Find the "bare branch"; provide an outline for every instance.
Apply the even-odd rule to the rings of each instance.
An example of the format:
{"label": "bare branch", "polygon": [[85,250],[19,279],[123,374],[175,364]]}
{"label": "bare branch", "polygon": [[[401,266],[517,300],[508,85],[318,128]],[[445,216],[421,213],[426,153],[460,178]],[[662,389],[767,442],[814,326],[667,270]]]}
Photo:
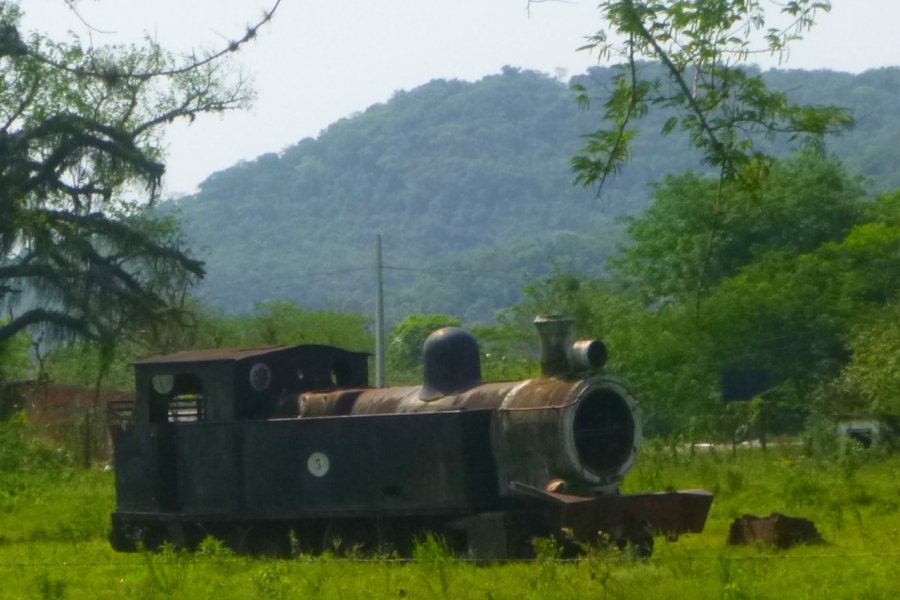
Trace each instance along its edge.
{"label": "bare branch", "polygon": [[71,66],[33,51],[28,51],[33,58],[51,67],[79,76],[95,77],[105,80],[114,75],[121,78],[144,80],[159,78],[167,78],[189,73],[219,60],[225,56],[238,50],[244,45],[254,39],[260,29],[271,21],[282,0],[276,0],[271,8],[264,12],[260,20],[248,27],[245,32],[240,38],[229,42],[224,47],[201,58],[193,57],[187,64],[176,68],[126,73],[111,73],[108,69],[100,68],[95,64],[88,68]]}
{"label": "bare branch", "polygon": [[102,30],[95,27],[86,21],[79,11],[75,5],[75,0],[63,0],[67,6],[81,23],[91,31],[104,34],[109,34],[114,32]]}

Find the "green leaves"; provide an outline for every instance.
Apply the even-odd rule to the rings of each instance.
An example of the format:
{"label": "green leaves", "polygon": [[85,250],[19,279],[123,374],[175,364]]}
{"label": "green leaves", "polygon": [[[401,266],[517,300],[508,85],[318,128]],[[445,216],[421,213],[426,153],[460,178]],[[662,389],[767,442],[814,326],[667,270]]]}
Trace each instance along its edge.
{"label": "green leaves", "polygon": [[892,304],[872,313],[854,327],[850,341],[851,360],[843,370],[840,377],[829,390],[834,402],[842,406],[845,413],[849,408],[865,415],[885,415],[900,416],[900,396],[896,393],[900,386],[900,309],[897,304]]}
{"label": "green leaves", "polygon": [[622,256],[615,261],[622,282],[642,295],[648,303],[676,300],[683,301],[692,296],[703,295],[724,278],[731,276],[766,252],[783,251],[793,254],[811,251],[823,243],[842,239],[863,213],[862,192],[857,182],[846,174],[840,164],[810,150],[784,161],[771,163],[764,157],[751,156],[744,165],[745,171],[754,170],[760,182],[759,187],[751,190],[734,182],[724,184],[691,173],[667,177],[654,188],[655,203],[641,216],[633,219],[627,225],[631,241],[624,246]]}
{"label": "green leaves", "polygon": [[197,318],[193,328],[178,330],[188,334],[165,347],[152,349],[156,352],[170,352],[176,350],[195,348],[257,347],[264,346],[304,344],[328,344],[359,351],[369,351],[373,342],[368,319],[362,315],[332,311],[306,310],[289,301],[269,301],[255,304],[252,313],[229,316],[203,305],[190,306]]}
{"label": "green leaves", "polygon": [[62,43],[37,34],[24,37],[19,28],[19,10],[12,2],[0,4],[0,222],[0,307],[12,318],[0,327],[0,342],[26,328],[69,337],[98,340],[107,348],[131,332],[153,330],[166,321],[179,318],[186,285],[203,276],[203,266],[181,249],[181,240],[168,219],[152,218],[143,212],[156,201],[164,170],[159,128],[173,120],[245,106],[251,96],[242,78],[223,71],[215,55],[178,59],[149,39],[144,46],[106,46],[83,43],[74,35]]}
{"label": "green leaves", "polygon": [[619,286],[558,273],[526,289],[526,300],[508,316],[543,310],[572,314],[591,334],[603,337],[611,351],[610,369],[630,381],[641,400],[647,433],[680,434],[692,439],[729,438],[738,423],[734,410],[721,401],[721,377],[727,371],[765,370],[773,383],[762,405],[779,413],[766,427],[798,427],[804,416],[820,410],[820,414],[899,414],[896,400],[898,341],[896,308],[900,290],[900,192],[865,202],[860,181],[848,175],[839,162],[811,148],[782,161],[751,153],[743,168],[760,172],[754,189],[740,180],[723,180],[691,173],[667,177],[654,188],[654,204],[641,216],[628,221],[629,240],[615,266]]}
{"label": "green leaves", "polygon": [[453,316],[440,314],[413,314],[406,317],[392,328],[388,336],[387,357],[387,364],[392,382],[404,381],[421,382],[421,373],[424,342],[432,332],[443,327],[460,326],[459,318]]}
{"label": "green leaves", "polygon": [[[763,36],[763,47],[755,47],[758,32],[766,26],[767,16],[763,3],[753,0],[689,0],[661,2],[622,0],[601,3],[600,9],[613,34],[597,33],[586,48],[598,52],[601,59],[621,59],[624,69],[604,105],[603,120],[610,125],[587,134],[582,152],[571,161],[576,184],[602,186],[608,176],[618,173],[630,159],[629,143],[634,137],[633,121],[643,116],[650,107],[674,113],[661,129],[664,136],[681,127],[703,155],[703,162],[715,168],[724,181],[738,181],[754,188],[762,172],[748,166],[761,161],[760,142],[783,135],[821,145],[822,136],[853,124],[847,111],[831,107],[791,105],[782,93],[769,92],[759,76],[748,76],[738,65],[756,51],[781,54],[813,24],[816,13],[830,9],[830,3],[801,0],[783,5],[781,12],[792,20],[783,27],[769,27]],[[644,69],[641,60],[662,64],[662,74]],[[581,89],[578,97],[580,106],[587,106],[585,90]]]}

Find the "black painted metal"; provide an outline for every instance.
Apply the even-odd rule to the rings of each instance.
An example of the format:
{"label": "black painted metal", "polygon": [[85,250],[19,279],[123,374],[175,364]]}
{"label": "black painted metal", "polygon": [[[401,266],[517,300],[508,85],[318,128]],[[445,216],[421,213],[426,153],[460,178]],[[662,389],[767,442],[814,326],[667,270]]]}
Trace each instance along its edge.
{"label": "black painted metal", "polygon": [[422,400],[430,401],[449,394],[458,393],[479,385],[481,381],[480,355],[476,339],[469,333],[457,327],[445,327],[433,332],[425,341],[423,350],[424,382],[419,395]]}

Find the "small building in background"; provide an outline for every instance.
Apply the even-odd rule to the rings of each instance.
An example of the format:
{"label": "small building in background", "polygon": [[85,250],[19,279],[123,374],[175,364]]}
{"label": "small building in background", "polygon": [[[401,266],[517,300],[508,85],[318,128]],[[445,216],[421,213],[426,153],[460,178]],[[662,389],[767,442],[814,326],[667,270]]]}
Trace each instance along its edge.
{"label": "small building in background", "polygon": [[900,417],[848,417],[837,420],[836,431],[839,443],[846,443],[852,441],[864,448],[868,448],[896,442],[900,428]]}

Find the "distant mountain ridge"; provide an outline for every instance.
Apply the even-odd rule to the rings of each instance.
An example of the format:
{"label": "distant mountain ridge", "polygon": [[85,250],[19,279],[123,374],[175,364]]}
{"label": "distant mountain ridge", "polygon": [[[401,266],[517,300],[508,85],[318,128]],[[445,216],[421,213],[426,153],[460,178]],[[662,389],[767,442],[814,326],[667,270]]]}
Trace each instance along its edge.
{"label": "distant mountain ridge", "polygon": [[[386,297],[391,320],[412,312],[449,312],[469,322],[489,320],[494,311],[515,301],[523,283],[558,267],[597,276],[622,236],[615,217],[638,212],[650,202],[649,183],[668,173],[700,168],[700,161],[682,135],[660,136],[664,115],[653,116],[642,123],[632,163],[606,187],[600,200],[594,190],[572,187],[569,160],[581,146],[581,136],[599,125],[599,111],[578,111],[568,85],[542,74],[508,67],[475,83],[436,80],[331,125],[315,139],[307,138],[278,154],[267,154],[214,174],[202,183],[200,192],[167,205],[177,206],[188,242],[207,263],[208,276],[197,291],[201,299],[231,312],[243,312],[259,301],[286,299],[305,307],[370,312],[374,285],[374,235],[383,234],[386,269]],[[858,125],[827,145],[850,169],[870,177],[872,190],[900,188],[900,117],[900,69],[883,69],[856,75],[824,71],[768,71],[766,81],[799,103],[844,105],[854,112]],[[612,77],[612,69],[596,68],[574,79],[600,95]]]}

